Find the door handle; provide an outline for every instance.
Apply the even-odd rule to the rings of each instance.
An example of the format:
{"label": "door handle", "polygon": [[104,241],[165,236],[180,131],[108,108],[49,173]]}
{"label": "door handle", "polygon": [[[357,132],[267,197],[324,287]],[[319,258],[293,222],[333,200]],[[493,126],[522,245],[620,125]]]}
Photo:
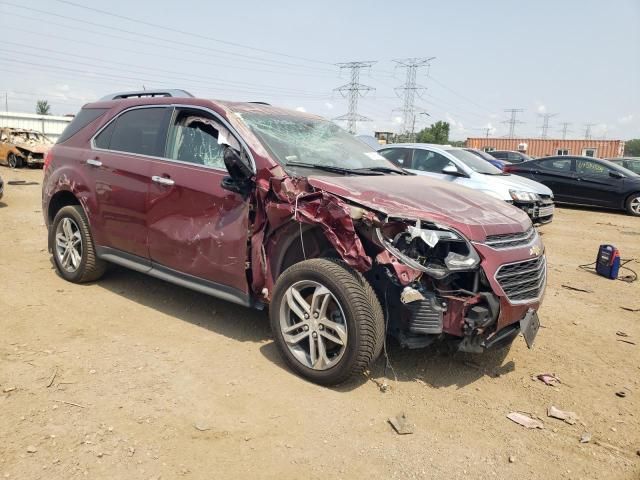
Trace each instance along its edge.
{"label": "door handle", "polygon": [[100,167],[102,166],[102,162],[96,159],[87,159],[86,162],[86,164],[94,167]]}
{"label": "door handle", "polygon": [[167,186],[171,186],[175,184],[175,181],[169,178],[160,176],[152,176],[151,178],[153,182],[163,185]]}

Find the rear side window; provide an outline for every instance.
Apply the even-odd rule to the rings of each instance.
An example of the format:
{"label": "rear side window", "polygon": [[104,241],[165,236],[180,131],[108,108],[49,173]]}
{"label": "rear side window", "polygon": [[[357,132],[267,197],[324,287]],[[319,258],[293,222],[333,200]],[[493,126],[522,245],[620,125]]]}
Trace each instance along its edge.
{"label": "rear side window", "polygon": [[163,107],[155,107],[153,108],[140,108],[128,111],[119,116],[95,138],[94,143],[96,147],[111,150],[159,157],[164,156],[167,130],[171,109]]}
{"label": "rear side window", "polygon": [[83,108],[67,126],[57,141],[57,143],[61,143],[67,140],[83,128],[104,114],[109,109],[103,108]]}
{"label": "rear side window", "polygon": [[565,172],[571,172],[571,167],[572,159],[555,159],[549,159],[540,161],[540,165],[544,168],[550,170]]}

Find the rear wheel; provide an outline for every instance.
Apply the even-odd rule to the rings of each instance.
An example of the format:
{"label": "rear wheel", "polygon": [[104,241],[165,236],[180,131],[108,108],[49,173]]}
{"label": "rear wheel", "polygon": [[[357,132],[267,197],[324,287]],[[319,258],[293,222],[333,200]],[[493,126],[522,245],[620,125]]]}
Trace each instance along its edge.
{"label": "rear wheel", "polygon": [[627,200],[626,207],[627,212],[631,215],[636,216],[640,216],[640,192],[632,194]]}
{"label": "rear wheel", "polygon": [[12,153],[9,153],[7,159],[7,160],[9,167],[14,168],[22,168],[23,164],[23,159],[19,157]]}
{"label": "rear wheel", "polygon": [[373,289],[360,273],[339,262],[325,259],[312,259],[295,264],[284,272],[277,281],[270,309],[271,327],[280,353],[290,368],[302,376],[318,384],[335,385],[365,371],[381,352],[385,333],[382,309]]}
{"label": "rear wheel", "polygon": [[49,246],[53,254],[55,264],[60,275],[67,280],[76,283],[82,283],[96,280],[102,276],[106,267],[105,262],[97,258],[88,223],[81,207],[77,205],[71,205],[62,208],[56,215],[51,227],[49,238]]}

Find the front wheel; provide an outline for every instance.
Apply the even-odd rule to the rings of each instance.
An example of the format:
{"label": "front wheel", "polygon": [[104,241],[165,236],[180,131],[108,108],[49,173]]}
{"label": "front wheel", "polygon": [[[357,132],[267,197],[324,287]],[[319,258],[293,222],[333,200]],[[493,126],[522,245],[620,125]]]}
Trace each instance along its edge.
{"label": "front wheel", "polygon": [[23,159],[19,157],[12,153],[9,153],[7,159],[8,164],[10,168],[22,168],[23,164]]}
{"label": "front wheel", "polygon": [[270,307],[271,326],[279,351],[289,367],[302,376],[316,383],[324,385],[335,385],[343,382],[355,375],[363,373],[381,353],[385,332],[384,320],[381,306],[371,286],[360,273],[337,261],[325,259],[314,259],[301,262],[287,269],[278,279]]}
{"label": "front wheel", "polygon": [[635,216],[640,216],[640,192],[631,195],[628,199],[626,205],[626,209],[629,214]]}

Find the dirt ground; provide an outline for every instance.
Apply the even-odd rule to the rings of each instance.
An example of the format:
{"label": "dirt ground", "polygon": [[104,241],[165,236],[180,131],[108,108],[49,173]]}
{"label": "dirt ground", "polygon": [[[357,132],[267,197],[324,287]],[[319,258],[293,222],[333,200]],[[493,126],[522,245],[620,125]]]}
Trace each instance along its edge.
{"label": "dirt ground", "polygon": [[[617,213],[560,208],[552,224],[541,228],[549,259],[549,285],[540,315],[542,324],[534,349],[529,351],[520,337],[506,355],[466,356],[424,351],[404,351],[392,345],[388,354],[398,379],[383,376],[384,361],[376,362],[369,377],[334,389],[317,387],[289,373],[278,356],[269,331],[266,314],[241,308],[122,268],[112,268],[100,282],[87,285],[69,284],[56,275],[48,256],[40,203],[40,185],[7,186],[0,212],[0,478],[21,479],[328,478],[399,478],[640,479],[640,311],[630,312],[620,307],[640,309],[640,282],[609,281],[578,269],[577,265],[592,262],[600,243],[615,243],[625,258],[640,258],[640,219]],[[544,429],[528,430],[505,417],[512,411],[525,412],[544,421]],[[416,430],[412,435],[397,436],[386,419],[403,411]],[[12,170],[0,167],[4,181],[20,179],[41,182],[41,170]],[[574,426],[546,416],[550,405],[575,412],[580,419]],[[535,379],[536,374],[553,372],[563,383],[553,388]],[[590,443],[579,443],[584,432],[592,434]],[[589,290],[593,293],[568,290],[562,284]],[[386,381],[391,387],[384,393],[378,386]]]}

